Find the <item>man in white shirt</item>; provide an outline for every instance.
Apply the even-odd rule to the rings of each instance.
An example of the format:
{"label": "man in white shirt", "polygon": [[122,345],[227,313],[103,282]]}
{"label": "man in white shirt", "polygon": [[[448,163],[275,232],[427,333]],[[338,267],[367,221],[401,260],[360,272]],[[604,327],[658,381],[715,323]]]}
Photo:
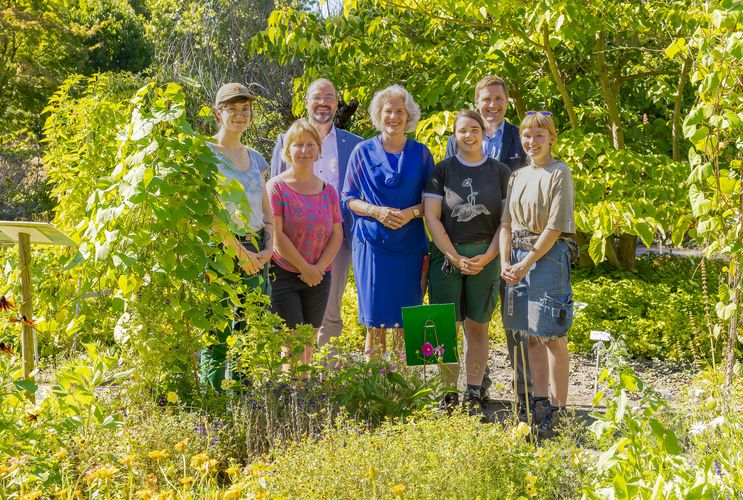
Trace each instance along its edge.
{"label": "man in white shirt", "polygon": [[[312,82],[308,88],[305,101],[309,121],[315,126],[322,140],[322,154],[314,164],[314,173],[325,182],[331,184],[340,195],[343,184],[348,160],[354,147],[363,140],[361,137],[336,127],[333,122],[338,104],[338,93],[332,82],[323,77]],[[338,253],[333,261],[331,276],[330,294],[322,326],[318,335],[318,348],[322,348],[332,338],[340,335],[343,328],[341,314],[341,306],[351,260],[350,235],[352,220],[343,218],[344,240]],[[280,158],[284,139],[283,134],[277,138],[271,161],[271,178],[288,169],[286,163]]]}

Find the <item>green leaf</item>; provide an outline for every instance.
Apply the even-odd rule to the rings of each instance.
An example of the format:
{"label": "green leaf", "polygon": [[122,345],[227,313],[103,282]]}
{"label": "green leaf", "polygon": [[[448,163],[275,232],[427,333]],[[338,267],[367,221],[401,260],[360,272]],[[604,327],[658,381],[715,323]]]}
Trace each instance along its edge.
{"label": "green leaf", "polygon": [[607,242],[603,238],[599,238],[594,235],[590,241],[589,246],[589,255],[594,263],[599,263],[603,261],[605,257],[606,247]]}
{"label": "green leaf", "polygon": [[716,314],[721,320],[726,321],[730,319],[734,316],[736,309],[735,303],[730,303],[726,304],[722,302],[717,302],[715,306]]}
{"label": "green leaf", "polygon": [[638,221],[635,228],[638,234],[647,248],[651,246],[655,236],[654,228],[651,225],[644,221]]}
{"label": "green leaf", "polygon": [[672,42],[665,50],[665,55],[670,59],[674,59],[675,55],[682,51],[686,48],[686,40],[682,38],[678,38]]}
{"label": "green leaf", "polygon": [[14,384],[18,389],[26,391],[33,394],[38,390],[38,387],[33,380],[29,379],[25,379],[21,380],[14,380]]}
{"label": "green leaf", "polygon": [[691,185],[689,189],[689,196],[693,214],[695,217],[699,217],[709,212],[713,208],[713,204],[711,200],[706,199],[705,195],[699,189],[696,185]]}
{"label": "green leaf", "polygon": [[686,215],[682,215],[674,224],[672,230],[672,241],[673,245],[677,247],[681,247],[685,235],[691,223],[691,219]]}
{"label": "green leaf", "polygon": [[123,427],[124,421],[122,415],[117,413],[118,414],[111,415],[105,418],[98,426],[98,428],[103,429],[117,429]]}

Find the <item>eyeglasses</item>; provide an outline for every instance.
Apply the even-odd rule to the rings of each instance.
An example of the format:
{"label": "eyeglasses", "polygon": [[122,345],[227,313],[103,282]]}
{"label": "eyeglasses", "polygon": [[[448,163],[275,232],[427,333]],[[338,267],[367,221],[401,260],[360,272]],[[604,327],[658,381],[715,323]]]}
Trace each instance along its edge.
{"label": "eyeglasses", "polygon": [[525,114],[528,116],[537,114],[541,114],[543,116],[552,116],[552,113],[548,111],[545,111],[541,110],[537,111],[531,110],[533,111],[527,111]]}
{"label": "eyeglasses", "polygon": [[238,108],[223,107],[219,109],[226,111],[230,116],[242,115],[243,116],[250,116],[252,113],[252,107],[247,107],[238,109]]}
{"label": "eyeglasses", "polygon": [[332,94],[324,94],[320,95],[313,95],[309,97],[309,101],[313,102],[314,103],[319,103],[327,101],[328,102],[334,102],[338,101],[336,95]]}

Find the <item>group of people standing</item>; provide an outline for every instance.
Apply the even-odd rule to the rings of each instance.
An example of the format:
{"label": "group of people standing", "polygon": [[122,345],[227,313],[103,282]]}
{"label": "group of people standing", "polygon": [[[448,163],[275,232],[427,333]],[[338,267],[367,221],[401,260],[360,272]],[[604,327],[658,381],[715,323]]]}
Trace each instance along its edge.
{"label": "group of people standing", "polygon": [[[437,164],[427,146],[406,136],[416,128],[422,112],[404,87],[395,84],[375,93],[368,112],[379,135],[365,140],[332,124],[338,104],[337,90],[327,78],[311,82],[306,95],[307,118],[299,119],[275,141],[268,183],[264,183],[265,160],[254,150],[241,144],[241,136],[251,123],[253,97],[243,84],[225,84],[217,93],[214,110],[219,128],[212,145],[224,176],[242,183],[250,209],[249,230],[257,235],[258,245],[230,234],[222,235],[223,245],[233,248],[248,284],[271,296],[271,310],[283,318],[290,330],[301,324],[312,324],[320,348],[342,332],[341,303],[351,263],[358,293],[359,321],[367,327],[366,352],[369,357],[386,353],[386,330],[395,329],[394,339],[403,337],[401,307],[421,305],[427,284],[430,303],[455,303],[457,327],[464,330],[467,387],[462,401],[472,413],[481,412],[490,382],[488,374],[488,326],[500,298],[509,355],[516,374],[520,416],[529,415],[543,433],[550,433],[567,400],[568,376],[567,330],[571,327],[573,310],[570,283],[570,236],[575,233],[573,181],[569,168],[551,156],[557,133],[549,111],[528,112],[518,128],[505,120],[509,92],[503,79],[488,75],[475,86],[475,110],[461,110],[456,117],[444,159]],[[215,388],[224,376],[224,343],[229,332],[217,332],[216,342],[202,354],[202,375]],[[456,387],[460,365],[442,365],[442,382],[451,389],[441,403],[447,410],[460,403]],[[314,346],[306,346],[301,361],[309,363]]]}

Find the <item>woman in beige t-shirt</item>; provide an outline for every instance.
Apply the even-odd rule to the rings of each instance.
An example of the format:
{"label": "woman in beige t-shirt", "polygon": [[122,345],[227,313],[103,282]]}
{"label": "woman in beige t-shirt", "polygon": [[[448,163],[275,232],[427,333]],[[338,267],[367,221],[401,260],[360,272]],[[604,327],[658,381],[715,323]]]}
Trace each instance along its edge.
{"label": "woman in beige t-shirt", "polygon": [[520,126],[522,144],[531,162],[511,175],[501,226],[500,244],[501,252],[501,276],[507,284],[503,310],[503,322],[506,329],[519,330],[529,336],[528,355],[533,385],[532,413],[540,435],[547,436],[553,434],[553,426],[567,403],[569,364],[566,334],[572,324],[573,314],[572,292],[570,282],[570,251],[566,239],[575,233],[574,208],[574,187],[570,169],[563,163],[553,158],[551,148],[556,140],[556,130],[549,112],[528,112]]}

